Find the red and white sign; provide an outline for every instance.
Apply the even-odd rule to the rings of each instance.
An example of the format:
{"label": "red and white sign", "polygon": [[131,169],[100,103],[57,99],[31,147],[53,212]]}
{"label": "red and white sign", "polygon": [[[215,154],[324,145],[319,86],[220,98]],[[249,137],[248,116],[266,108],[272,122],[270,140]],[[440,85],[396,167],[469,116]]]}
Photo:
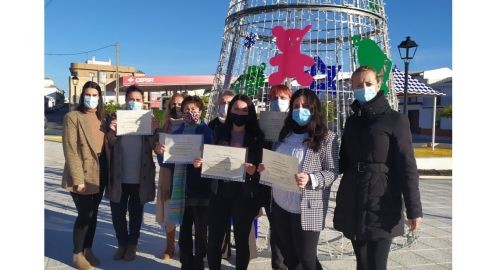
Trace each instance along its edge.
{"label": "red and white sign", "polygon": [[142,76],[138,77],[132,76],[125,76],[121,77],[122,81],[121,84],[124,86],[129,86],[135,84],[141,86],[145,86],[152,85],[150,86],[159,85],[212,85],[214,80],[214,75],[196,75],[194,76]]}

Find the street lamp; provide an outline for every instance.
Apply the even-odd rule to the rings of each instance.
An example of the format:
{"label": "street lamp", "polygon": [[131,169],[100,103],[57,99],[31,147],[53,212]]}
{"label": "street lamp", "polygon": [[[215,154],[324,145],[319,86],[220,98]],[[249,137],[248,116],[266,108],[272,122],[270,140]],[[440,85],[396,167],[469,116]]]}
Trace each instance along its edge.
{"label": "street lamp", "polygon": [[[398,49],[400,57],[404,62],[405,66],[405,72],[404,93],[404,114],[407,114],[407,102],[408,82],[408,72],[410,60],[413,59],[414,56],[416,52],[418,45],[414,42],[416,41],[411,40],[409,36],[407,36],[405,40],[401,42],[398,46]],[[405,52],[404,57],[401,51],[405,48]],[[410,49],[413,49],[414,48],[413,52],[411,54]]]}
{"label": "street lamp", "polygon": [[[77,88],[76,90],[79,80],[79,79],[76,75],[71,78],[72,82],[72,83],[74,86],[74,92],[72,96],[72,97],[69,98],[71,99],[72,98],[73,99],[73,103],[76,103],[76,94]],[[70,100],[69,105],[69,112],[71,109],[71,100]]]}

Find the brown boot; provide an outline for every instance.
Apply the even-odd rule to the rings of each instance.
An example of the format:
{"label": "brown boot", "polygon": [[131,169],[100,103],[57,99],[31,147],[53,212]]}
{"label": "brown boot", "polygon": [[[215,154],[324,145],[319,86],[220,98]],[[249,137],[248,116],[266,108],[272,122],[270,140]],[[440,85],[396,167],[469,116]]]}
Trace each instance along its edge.
{"label": "brown boot", "polygon": [[164,260],[168,260],[171,258],[173,258],[175,251],[175,229],[167,233],[166,240],[166,248],[164,252]]}
{"label": "brown boot", "polygon": [[73,263],[74,267],[80,270],[88,270],[92,269],[92,268],[91,264],[87,260],[84,255],[83,252],[80,252],[76,254],[73,254]]}
{"label": "brown boot", "polygon": [[114,255],[113,254],[113,259],[115,260],[119,260],[123,259],[126,249],[126,246],[119,246],[116,251]]}
{"label": "brown boot", "polygon": [[136,250],[137,246],[135,245],[128,245],[126,248],[125,255],[124,253],[123,259],[126,261],[131,261],[135,259],[136,255]]}
{"label": "brown boot", "polygon": [[84,251],[84,255],[88,262],[93,266],[99,266],[101,263],[99,259],[95,256],[91,248],[85,248]]}

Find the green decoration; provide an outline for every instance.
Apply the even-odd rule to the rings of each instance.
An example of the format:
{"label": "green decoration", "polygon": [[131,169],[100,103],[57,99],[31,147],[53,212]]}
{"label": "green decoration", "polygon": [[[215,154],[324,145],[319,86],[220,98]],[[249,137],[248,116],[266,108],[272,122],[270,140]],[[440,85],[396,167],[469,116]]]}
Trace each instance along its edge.
{"label": "green decoration", "polygon": [[266,65],[265,63],[262,63],[258,66],[254,65],[248,66],[246,72],[240,75],[235,82],[231,84],[231,89],[237,94],[243,93],[249,96],[255,96],[259,90],[263,88],[265,79],[264,72]]}
{"label": "green decoration", "polygon": [[379,3],[375,0],[368,0],[368,4],[370,9],[374,12],[378,13],[380,11],[380,7]]}
{"label": "green decoration", "polygon": [[357,47],[357,54],[358,62],[360,66],[370,66],[377,71],[377,76],[383,78],[382,80],[381,89],[386,96],[389,90],[387,84],[392,68],[392,62],[387,56],[373,40],[367,38],[363,39],[358,35],[352,37],[353,46]]}

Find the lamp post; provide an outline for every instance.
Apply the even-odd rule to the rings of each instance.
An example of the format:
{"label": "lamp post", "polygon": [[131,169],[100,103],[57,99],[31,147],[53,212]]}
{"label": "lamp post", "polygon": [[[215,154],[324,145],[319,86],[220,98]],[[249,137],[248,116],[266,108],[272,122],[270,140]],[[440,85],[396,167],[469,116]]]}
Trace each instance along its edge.
{"label": "lamp post", "polygon": [[[414,42],[416,41],[411,40],[409,36],[407,36],[405,40],[401,42],[398,46],[398,49],[400,57],[404,62],[405,66],[405,72],[404,93],[404,113],[406,116],[407,112],[407,103],[408,81],[408,73],[410,60],[413,59],[414,56],[416,52],[418,45]],[[402,50],[403,48],[405,51],[405,53],[403,57]],[[413,49],[414,48],[413,52],[411,54],[410,49]]]}
{"label": "lamp post", "polygon": [[73,87],[74,85],[74,90],[73,95],[70,95],[70,99],[68,111],[71,111],[71,105],[73,100],[73,103],[76,103],[76,90],[79,80],[80,79],[76,76],[74,76],[70,79],[72,80]]}

